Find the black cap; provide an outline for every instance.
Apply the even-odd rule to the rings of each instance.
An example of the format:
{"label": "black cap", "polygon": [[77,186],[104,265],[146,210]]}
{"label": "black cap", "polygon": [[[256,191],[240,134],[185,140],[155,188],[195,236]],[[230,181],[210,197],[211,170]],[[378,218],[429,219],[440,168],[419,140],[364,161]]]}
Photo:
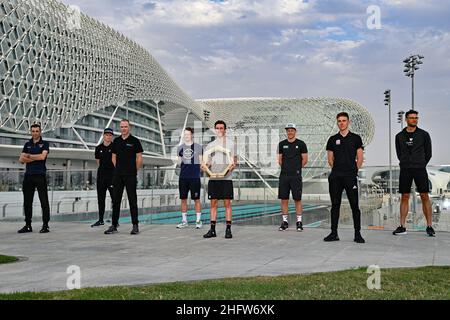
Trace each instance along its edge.
{"label": "black cap", "polygon": [[105,128],[103,133],[106,134],[112,134],[113,136],[113,129],[109,128]]}

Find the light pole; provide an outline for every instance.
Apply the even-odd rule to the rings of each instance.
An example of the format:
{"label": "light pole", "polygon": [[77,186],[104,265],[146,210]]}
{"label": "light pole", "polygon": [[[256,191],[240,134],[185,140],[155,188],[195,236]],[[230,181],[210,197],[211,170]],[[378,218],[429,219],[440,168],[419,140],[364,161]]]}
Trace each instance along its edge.
{"label": "light pole", "polygon": [[422,59],[424,59],[424,56],[420,55],[410,55],[410,56],[406,58],[403,60],[405,69],[404,70],[405,76],[410,77],[411,77],[412,83],[412,88],[411,92],[412,98],[412,110],[414,110],[414,79],[415,71],[419,69],[419,65],[423,63]]}
{"label": "light pole", "polygon": [[405,112],[401,110],[402,111],[397,112],[397,117],[398,115],[397,122],[398,123],[399,123],[401,127],[401,130],[403,130],[403,116],[405,113]]}
{"label": "light pole", "polygon": [[[410,77],[411,77],[412,83],[411,98],[412,96],[412,110],[414,110],[414,79],[415,71],[419,69],[419,65],[423,63],[422,59],[424,59],[424,56],[420,55],[411,55],[403,60],[405,69],[404,70],[405,76]],[[415,216],[416,213],[416,191],[415,183],[413,183],[413,192],[412,211]]]}
{"label": "light pole", "polygon": [[388,89],[384,92],[385,97],[384,101],[384,105],[388,107],[389,117],[389,216],[392,217],[392,197],[393,199],[392,190],[392,145],[391,138],[392,134],[391,121],[391,91],[392,90]]}

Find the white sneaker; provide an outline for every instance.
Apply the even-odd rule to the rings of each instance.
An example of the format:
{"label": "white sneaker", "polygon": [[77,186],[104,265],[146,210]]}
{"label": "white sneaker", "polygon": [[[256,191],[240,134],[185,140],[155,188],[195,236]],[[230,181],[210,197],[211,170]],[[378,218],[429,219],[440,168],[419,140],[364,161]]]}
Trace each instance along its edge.
{"label": "white sneaker", "polygon": [[201,229],[202,227],[202,221],[197,221],[196,224],[196,229]]}
{"label": "white sneaker", "polygon": [[188,223],[187,222],[183,222],[179,224],[178,223],[177,228],[179,228],[179,229],[188,227]]}

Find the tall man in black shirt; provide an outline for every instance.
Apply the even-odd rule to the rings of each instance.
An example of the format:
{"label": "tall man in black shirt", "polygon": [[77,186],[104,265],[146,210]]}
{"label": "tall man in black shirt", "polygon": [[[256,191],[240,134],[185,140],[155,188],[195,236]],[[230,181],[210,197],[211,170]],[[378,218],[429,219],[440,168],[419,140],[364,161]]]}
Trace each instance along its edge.
{"label": "tall man in black shirt", "polygon": [[18,162],[27,164],[23,183],[24,207],[25,219],[26,225],[17,232],[20,233],[25,233],[32,232],[32,217],[33,201],[35,190],[38,189],[38,195],[41,203],[43,226],[39,233],[48,233],[49,229],[50,211],[47,188],[46,169],[46,159],[49,152],[49,143],[43,140],[41,134],[41,127],[38,123],[31,126],[31,139],[25,143]]}
{"label": "tall man in black shirt", "polygon": [[104,217],[105,207],[106,193],[108,190],[112,200],[113,196],[113,181],[114,165],[112,162],[112,149],[113,129],[109,128],[104,129],[104,130],[102,143],[97,146],[95,150],[95,158],[98,166],[97,175],[97,196],[98,200],[99,220],[90,226],[95,227],[104,225]]}
{"label": "tall man in black shirt", "polygon": [[[435,232],[432,226],[432,213],[431,204],[428,193],[429,191],[429,182],[426,167],[432,156],[432,148],[431,139],[429,133],[417,127],[418,121],[418,112],[410,109],[405,115],[407,127],[397,134],[395,139],[397,156],[400,162],[399,192],[401,193],[400,216],[400,226],[392,233],[395,235],[401,235],[407,233],[405,228],[412,182],[414,180],[421,198],[423,211],[427,221],[426,233],[431,237],[435,236]],[[415,189],[412,194],[415,196]]]}
{"label": "tall man in black shirt", "polygon": [[329,184],[329,191],[332,205],[331,212],[331,232],[328,236],[324,238],[324,241],[338,241],[339,239],[337,231],[343,190],[345,189],[352,212],[354,225],[355,234],[354,241],[358,243],[364,243],[365,241],[360,234],[361,224],[361,214],[358,202],[358,171],[361,167],[363,162],[363,146],[361,137],[358,135],[349,131],[349,115],[345,112],[337,113],[337,124],[340,132],[329,138],[326,148],[328,158],[328,162],[332,170],[328,178]]}
{"label": "tall man in black shirt", "polygon": [[115,167],[113,181],[113,204],[112,225],[104,234],[109,234],[118,233],[117,229],[120,213],[120,206],[124,189],[126,187],[130,208],[130,212],[133,226],[131,234],[139,234],[138,222],[137,191],[136,192],[137,182],[137,171],[141,168],[143,159],[142,158],[143,149],[139,140],[130,134],[130,124],[128,120],[124,119],[120,123],[121,136],[115,138],[112,144],[112,161]]}
{"label": "tall man in black shirt", "polygon": [[289,196],[291,191],[295,204],[297,219],[296,227],[298,232],[303,230],[302,219],[302,205],[301,201],[302,195],[302,169],[307,163],[308,159],[307,146],[303,141],[296,138],[296,124],[289,123],[285,127],[287,138],[279,143],[278,148],[278,162],[281,167],[281,171],[279,179],[279,186],[278,197],[281,201],[281,207],[282,221],[279,230],[284,232],[288,227],[288,212]]}

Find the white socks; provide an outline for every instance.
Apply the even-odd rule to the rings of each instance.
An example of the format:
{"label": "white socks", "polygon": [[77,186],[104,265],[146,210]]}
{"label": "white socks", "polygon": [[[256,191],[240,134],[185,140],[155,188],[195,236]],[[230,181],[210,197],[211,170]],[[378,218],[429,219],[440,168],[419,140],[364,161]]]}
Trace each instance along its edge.
{"label": "white socks", "polygon": [[302,215],[297,215],[297,222],[302,222]]}
{"label": "white socks", "polygon": [[197,212],[196,215],[197,216],[196,220],[197,222],[201,221],[201,212]]}
{"label": "white socks", "polygon": [[282,217],[284,222],[288,222],[288,215],[286,214],[287,215],[283,214],[282,213]]}
{"label": "white socks", "polygon": [[187,223],[187,212],[182,212],[182,223]]}

